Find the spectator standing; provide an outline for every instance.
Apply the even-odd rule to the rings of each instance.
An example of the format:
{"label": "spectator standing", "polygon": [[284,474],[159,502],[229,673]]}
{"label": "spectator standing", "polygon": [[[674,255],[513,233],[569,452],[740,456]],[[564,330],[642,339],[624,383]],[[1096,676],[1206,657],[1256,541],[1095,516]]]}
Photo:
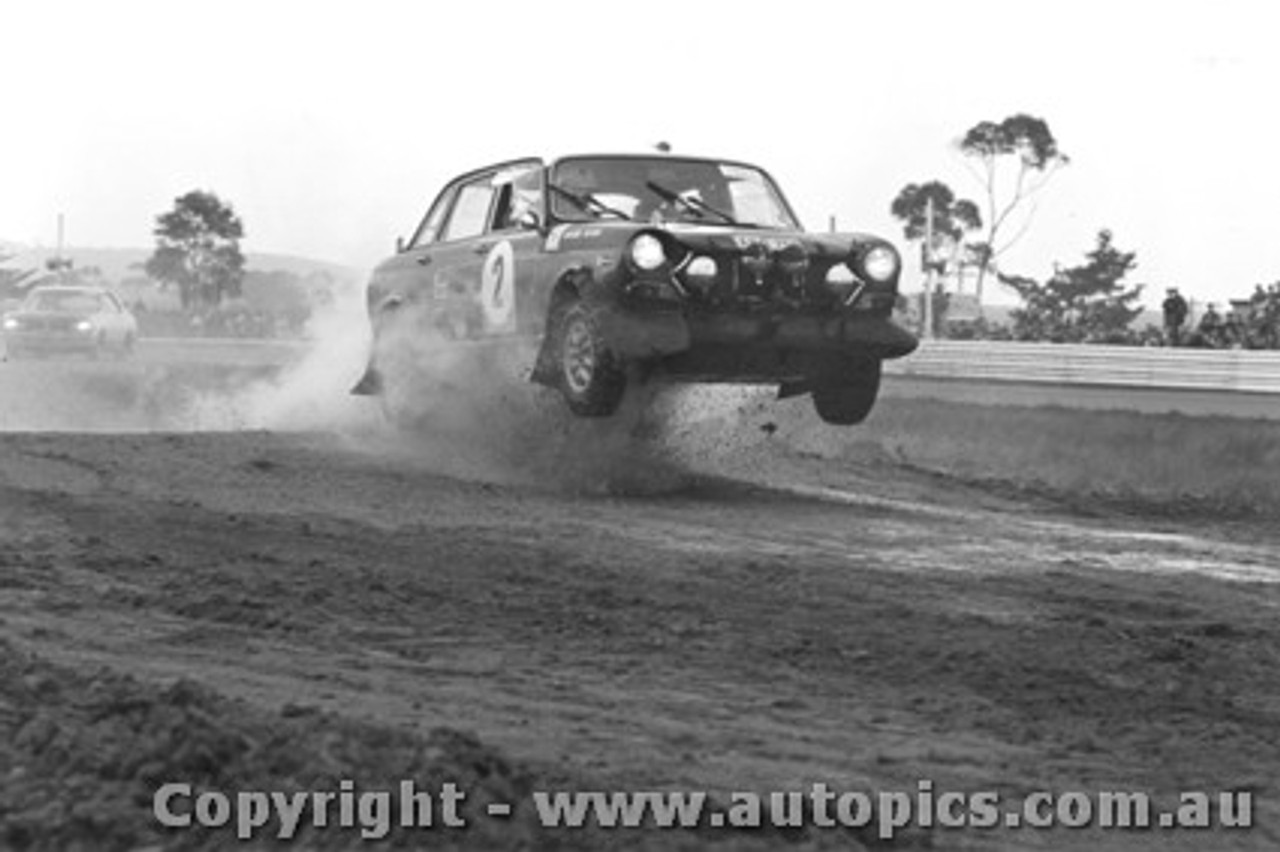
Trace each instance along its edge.
{"label": "spectator standing", "polygon": [[1198,332],[1208,346],[1218,349],[1222,344],[1222,331],[1223,321],[1214,304],[1210,303],[1200,321],[1198,327]]}
{"label": "spectator standing", "polygon": [[1162,304],[1165,334],[1168,345],[1175,346],[1181,345],[1181,337],[1182,327],[1186,320],[1189,310],[1187,302],[1180,294],[1176,288],[1168,288],[1166,298]]}

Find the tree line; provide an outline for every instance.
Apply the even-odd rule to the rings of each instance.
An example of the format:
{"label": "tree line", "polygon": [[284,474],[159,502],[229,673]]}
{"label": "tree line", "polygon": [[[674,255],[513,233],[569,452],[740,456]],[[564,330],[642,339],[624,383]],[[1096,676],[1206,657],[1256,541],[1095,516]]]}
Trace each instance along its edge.
{"label": "tree line", "polygon": [[[907,184],[890,203],[890,213],[902,222],[905,239],[920,243],[921,263],[931,283],[938,279],[955,281],[951,288],[934,284],[921,299],[929,299],[934,319],[933,332],[950,336],[1038,341],[1257,348],[1280,348],[1280,284],[1258,285],[1249,300],[1235,300],[1230,311],[1220,313],[1212,306],[1199,317],[1191,317],[1184,298],[1171,287],[1163,305],[1164,323],[1137,331],[1131,326],[1143,310],[1139,300],[1147,285],[1129,282],[1128,275],[1137,267],[1136,252],[1120,249],[1110,228],[1101,227],[1082,261],[1069,266],[1055,264],[1051,273],[1039,278],[1003,269],[1000,259],[1030,229],[1039,193],[1069,161],[1045,119],[1018,112],[998,122],[983,120],[970,127],[955,145],[979,188],[981,203],[958,196],[946,183],[938,180]],[[984,282],[992,277],[1015,292],[1021,301],[1006,324],[990,323],[982,312]],[[972,279],[975,314],[957,322],[946,319],[949,311],[961,300],[960,287]]]}

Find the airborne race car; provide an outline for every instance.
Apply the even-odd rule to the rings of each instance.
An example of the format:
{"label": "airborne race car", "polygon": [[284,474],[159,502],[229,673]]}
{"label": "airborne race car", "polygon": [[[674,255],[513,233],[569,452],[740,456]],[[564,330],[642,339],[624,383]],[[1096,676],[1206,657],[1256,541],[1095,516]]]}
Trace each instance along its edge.
{"label": "airborne race car", "polygon": [[531,379],[559,390],[575,415],[595,417],[614,414],[629,382],[654,378],[683,382],[776,384],[781,398],[810,392],[818,414],[827,423],[856,424],[869,415],[879,390],[882,360],[912,353],[918,341],[891,321],[900,270],[900,256],[887,241],[863,234],[806,234],[770,175],[746,163],[664,155],[583,155],[544,162],[539,159],[510,161],[464,174],[444,187],[410,240],[376,268],[366,294],[375,341],[368,369],[352,393],[383,394],[390,379],[379,367],[379,343],[394,319],[414,307],[415,334],[439,333],[450,339],[499,342],[506,337],[539,341]]}

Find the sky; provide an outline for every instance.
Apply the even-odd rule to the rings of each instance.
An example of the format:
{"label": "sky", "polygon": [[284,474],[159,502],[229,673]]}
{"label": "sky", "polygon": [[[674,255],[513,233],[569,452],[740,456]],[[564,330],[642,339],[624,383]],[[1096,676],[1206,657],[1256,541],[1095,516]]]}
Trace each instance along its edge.
{"label": "sky", "polygon": [[955,143],[972,124],[1023,112],[1045,119],[1070,161],[1044,188],[1025,236],[1001,258],[1002,270],[1039,278],[1082,259],[1103,227],[1139,261],[1128,281],[1147,284],[1146,302],[1156,304],[1170,285],[1203,302],[1248,296],[1255,284],[1280,280],[1280,239],[1275,238],[1280,181],[1280,51],[1275,50],[1272,5],[1264,2],[1021,1],[787,2],[418,2],[253,0],[76,2],[5,0],[0,15],[0,239],[52,247],[62,212],[69,245],[149,247],[155,218],[189,189],[209,189],[231,203],[246,225],[245,250],[303,255],[368,270],[411,230],[444,182],[463,171],[507,158],[591,150],[645,151],[666,140],[676,152],[753,161],[770,170],[809,229],[825,230],[832,215],[842,229],[876,232],[907,248],[888,206],[905,184],[942,179],[962,197],[982,196]]}

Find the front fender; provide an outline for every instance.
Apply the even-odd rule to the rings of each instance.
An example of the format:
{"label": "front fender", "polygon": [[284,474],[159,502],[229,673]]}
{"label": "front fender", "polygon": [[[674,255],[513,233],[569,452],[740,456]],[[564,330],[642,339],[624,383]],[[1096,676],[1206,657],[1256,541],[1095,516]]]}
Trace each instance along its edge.
{"label": "front fender", "polygon": [[[686,351],[691,347],[692,337],[690,327],[684,316],[676,311],[655,311],[643,313],[622,309],[614,303],[590,300],[596,306],[601,332],[612,351],[621,358],[634,360],[654,358]],[[558,332],[553,314],[530,377],[531,381],[551,386],[557,382],[556,351]]]}

